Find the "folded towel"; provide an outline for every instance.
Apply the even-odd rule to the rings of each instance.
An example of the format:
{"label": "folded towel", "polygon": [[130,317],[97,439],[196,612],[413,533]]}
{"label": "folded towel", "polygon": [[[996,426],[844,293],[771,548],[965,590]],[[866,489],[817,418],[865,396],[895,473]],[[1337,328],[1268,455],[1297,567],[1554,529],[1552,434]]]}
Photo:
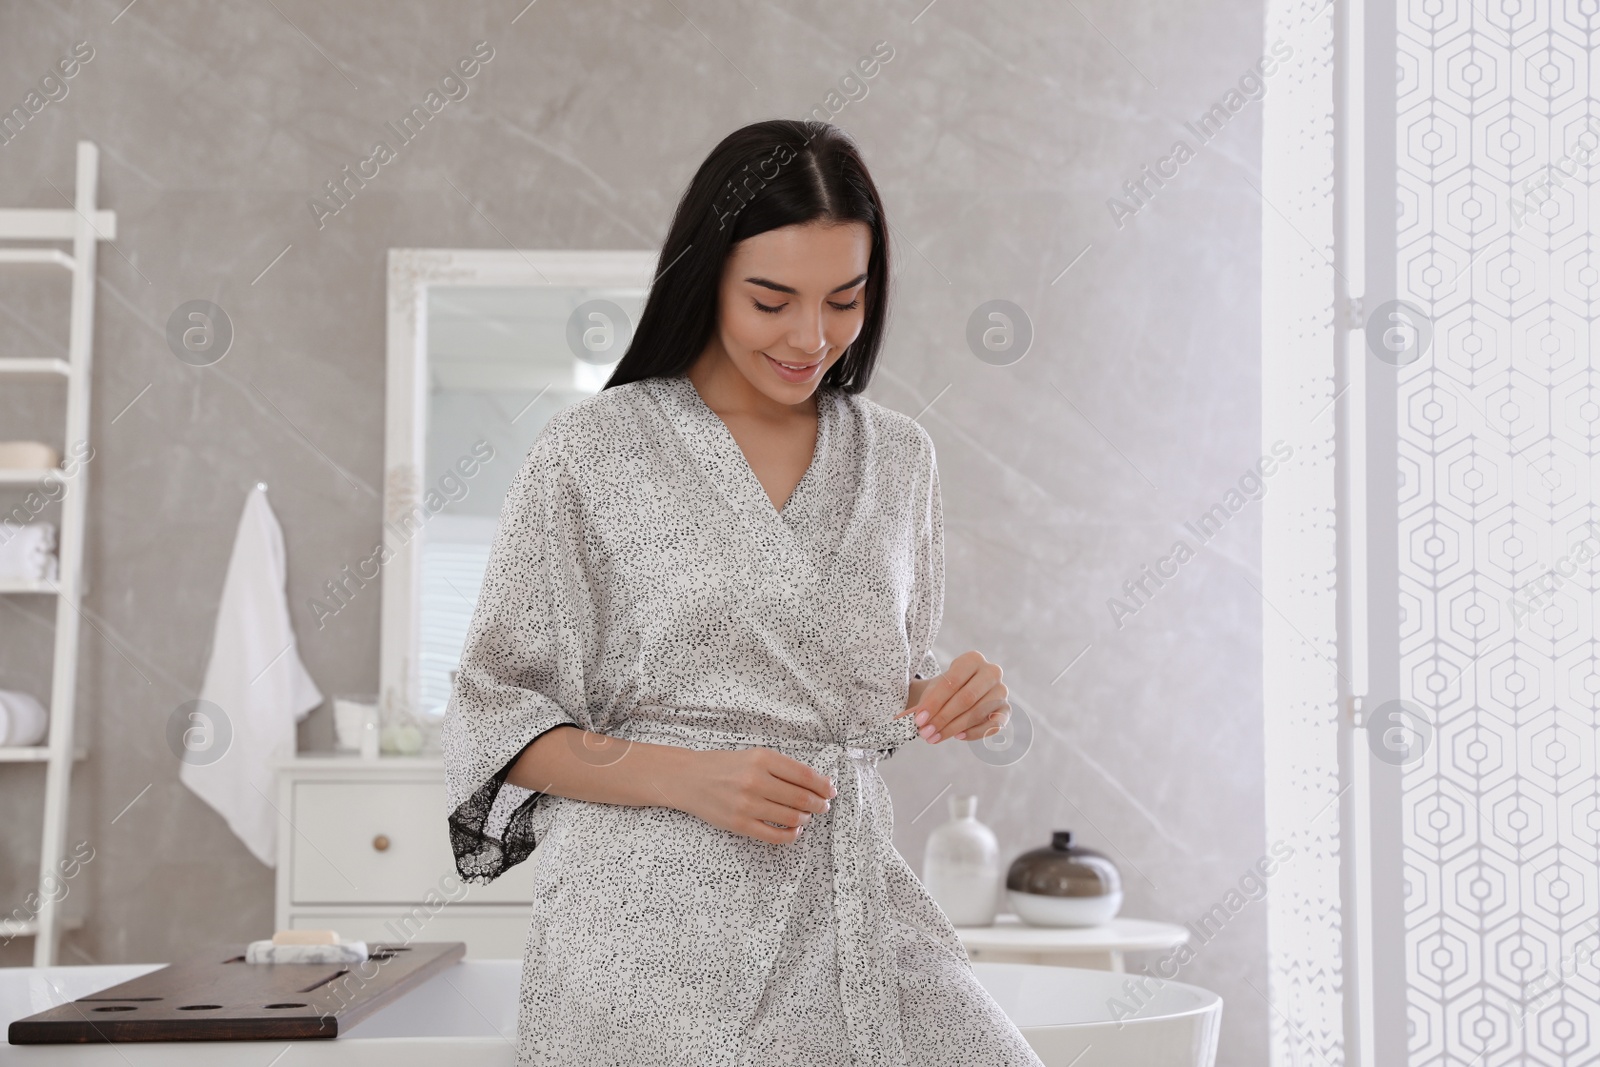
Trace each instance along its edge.
{"label": "folded towel", "polygon": [[0,468],[37,470],[58,468],[61,464],[61,454],[51,446],[43,442],[31,441],[0,441]]}
{"label": "folded towel", "polygon": [[338,944],[305,944],[297,945],[275,944],[272,939],[249,942],[245,959],[248,964],[309,963],[358,963],[369,959],[366,941],[343,942]]}
{"label": "folded towel", "polygon": [[55,580],[57,563],[54,553],[56,545],[56,529],[54,524],[46,522],[21,525],[0,522],[0,578],[26,581]]}

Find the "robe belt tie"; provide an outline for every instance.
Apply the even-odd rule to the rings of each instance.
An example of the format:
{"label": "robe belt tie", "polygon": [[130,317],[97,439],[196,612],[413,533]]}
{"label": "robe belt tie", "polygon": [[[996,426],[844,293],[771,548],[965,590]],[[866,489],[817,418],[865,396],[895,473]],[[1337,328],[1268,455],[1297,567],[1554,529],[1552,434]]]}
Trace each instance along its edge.
{"label": "robe belt tie", "polygon": [[[809,826],[828,828],[834,872],[833,893],[841,1001],[853,1067],[910,1067],[904,1050],[896,949],[888,937],[895,919],[885,913],[887,890],[882,850],[893,846],[877,824],[878,808],[864,803],[867,792],[881,789],[875,765],[916,736],[916,724],[906,717],[885,721],[862,733],[839,741],[799,737],[770,738],[697,728],[692,731],[649,720],[630,719],[612,734],[630,739],[700,748],[768,747],[801,760],[834,780],[836,793],[825,816],[814,817]],[[783,909],[784,921],[768,929],[749,931],[756,948],[754,963],[767,975],[780,947],[788,909]],[[783,885],[784,895],[792,901],[797,884]]]}
{"label": "robe belt tie", "polygon": [[894,751],[865,745],[832,743],[821,746],[822,769],[833,777],[837,791],[828,813],[834,874],[833,904],[837,921],[836,942],[842,1007],[852,1063],[857,1067],[898,1067],[906,1062],[901,1033],[902,1019],[894,945],[887,940],[893,918],[883,913],[887,894],[881,849],[892,847],[877,825],[877,809],[868,803],[870,790],[880,789],[875,768],[879,760]]}

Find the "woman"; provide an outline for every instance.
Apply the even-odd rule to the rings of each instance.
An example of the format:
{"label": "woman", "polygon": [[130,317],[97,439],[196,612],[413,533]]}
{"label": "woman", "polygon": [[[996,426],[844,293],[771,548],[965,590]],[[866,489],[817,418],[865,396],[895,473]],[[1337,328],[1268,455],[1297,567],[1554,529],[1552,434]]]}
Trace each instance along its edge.
{"label": "woman", "polygon": [[911,740],[978,739],[1003,727],[1010,711],[999,667],[968,651],[941,673],[931,651],[943,604],[942,514],[932,440],[914,420],[862,397],[883,338],[888,287],[887,227],[878,194],[850,140],[830,124],[770,120],[730,134],[701,166],[676,213],[635,338],[602,392],[554,415],[510,486],[446,717],[443,739],[452,843],[462,877],[487,883],[540,847],[522,980],[518,1055],[521,1064],[717,1065],[1040,1066],[1040,1061],[975,978],[954,929],[891,843],[892,808],[875,762]]}

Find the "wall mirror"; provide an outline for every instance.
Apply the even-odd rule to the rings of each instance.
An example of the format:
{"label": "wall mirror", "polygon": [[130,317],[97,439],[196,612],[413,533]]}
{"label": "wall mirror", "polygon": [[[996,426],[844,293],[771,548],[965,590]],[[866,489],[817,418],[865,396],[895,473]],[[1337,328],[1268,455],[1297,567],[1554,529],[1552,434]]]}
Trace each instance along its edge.
{"label": "wall mirror", "polygon": [[424,728],[429,753],[437,753],[437,724],[448,702],[451,680],[471,620],[505,492],[533,442],[554,412],[598,391],[625,350],[644,303],[657,254],[650,251],[534,251],[390,249],[388,260],[386,427],[383,542],[390,552],[382,567],[380,682],[386,713],[409,712]]}

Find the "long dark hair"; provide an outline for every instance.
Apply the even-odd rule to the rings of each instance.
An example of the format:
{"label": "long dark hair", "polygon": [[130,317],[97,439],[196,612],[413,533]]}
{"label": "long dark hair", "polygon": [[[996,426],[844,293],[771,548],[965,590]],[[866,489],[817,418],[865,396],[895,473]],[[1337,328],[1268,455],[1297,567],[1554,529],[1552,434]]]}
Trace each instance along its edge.
{"label": "long dark hair", "polygon": [[776,228],[815,221],[865,223],[872,232],[863,326],[858,336],[818,384],[855,394],[867,388],[886,327],[889,269],[887,225],[880,197],[852,139],[835,125],[820,121],[778,119],[749,124],[724,138],[701,165],[679,203],[655,269],[652,286],[629,347],[604,386],[608,388],[655,376],[682,374],[704,350],[716,326],[721,276],[730,247],[739,241]]}

